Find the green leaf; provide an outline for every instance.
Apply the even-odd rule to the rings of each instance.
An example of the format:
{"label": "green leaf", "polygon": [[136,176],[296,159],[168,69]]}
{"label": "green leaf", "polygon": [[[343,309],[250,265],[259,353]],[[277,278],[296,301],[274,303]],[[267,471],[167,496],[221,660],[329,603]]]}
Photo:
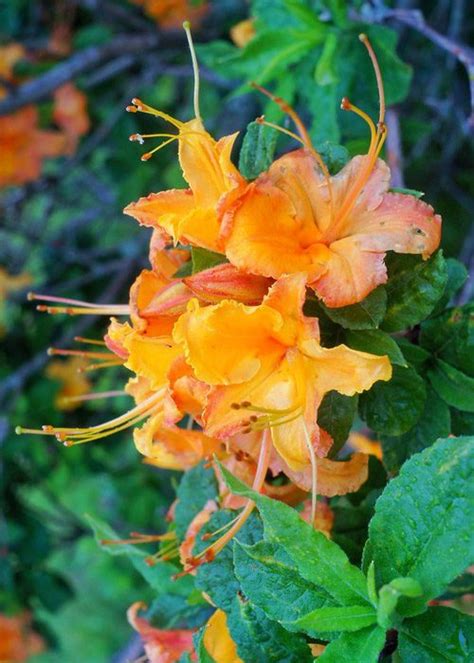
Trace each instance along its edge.
{"label": "green leaf", "polygon": [[428,386],[426,398],[422,414],[414,427],[399,437],[382,437],[383,463],[389,472],[396,473],[406,460],[414,454],[419,452],[433,444],[437,439],[447,437],[451,431],[451,418],[449,409],[445,402],[440,398],[432,388]]}
{"label": "green leaf", "polygon": [[433,387],[438,394],[446,403],[460,410],[472,413],[474,412],[474,378],[470,377],[443,361],[437,359],[433,369],[429,370],[427,374]]}
{"label": "green leaf", "polygon": [[181,541],[185,536],[186,532],[190,524],[194,518],[204,507],[207,502],[216,498],[218,494],[218,489],[215,474],[212,468],[206,467],[204,462],[202,462],[184,473],[177,490],[177,501],[174,518],[176,526],[176,532]]}
{"label": "green leaf", "polygon": [[448,587],[442,596],[443,600],[446,600],[458,598],[467,594],[474,594],[474,573],[466,572],[454,580]]}
{"label": "green leaf", "polygon": [[464,284],[468,276],[467,268],[459,261],[453,258],[446,258],[446,264],[448,272],[448,278],[443,296],[442,296],[432,313],[433,316],[440,314],[450,302],[453,297]]}
{"label": "green leaf", "polygon": [[317,420],[320,427],[330,434],[334,441],[330,454],[334,457],[346,441],[352,426],[353,421],[357,410],[357,404],[358,400],[357,396],[350,397],[340,394],[335,391],[330,391],[324,397],[318,409]]}
{"label": "green leaf", "polygon": [[375,568],[373,560],[369,566],[367,574],[367,589],[370,601],[372,605],[376,606],[378,601],[375,580]]}
{"label": "green leaf", "polygon": [[313,659],[306,641],[302,636],[289,632],[276,622],[268,619],[262,610],[254,606],[244,597],[234,595],[230,611],[227,615],[227,624],[232,638],[236,644],[239,657],[244,661],[263,661],[270,663],[310,663]]}
{"label": "green leaf", "polygon": [[452,433],[457,436],[466,435],[474,435],[474,413],[463,412],[453,408],[451,410],[452,429]]}
{"label": "green leaf", "polygon": [[344,632],[338,639],[333,641],[327,646],[322,655],[318,657],[317,663],[377,663],[379,655],[385,644],[385,631],[381,628],[377,626],[375,627],[370,627],[354,632]]}
{"label": "green leaf", "polygon": [[328,35],[324,44],[322,53],[318,61],[315,72],[315,78],[316,82],[320,87],[338,82],[338,76],[334,68],[334,57],[337,51],[338,43],[338,37],[335,32],[330,32]]}
{"label": "green leaf", "polygon": [[[450,582],[467,568],[472,561],[474,545],[474,532],[472,525],[474,514],[474,500],[472,476],[474,468],[474,438],[453,438],[438,441],[433,446],[414,456],[404,464],[398,477],[391,480],[376,504],[375,514],[370,523],[368,546],[364,560],[366,567],[373,559],[379,586],[388,584],[396,577],[410,577],[418,581],[423,589],[423,599],[425,603],[441,594]],[[420,611],[425,608],[420,601]]]}
{"label": "green leaf", "polygon": [[402,663],[471,663],[474,659],[474,618],[449,608],[441,607],[430,607],[424,614],[405,620],[400,629],[398,639],[398,652]]}
{"label": "green leaf", "polygon": [[373,291],[362,301],[353,305],[336,308],[330,308],[321,303],[321,305],[327,316],[334,322],[347,329],[356,330],[365,330],[377,328],[384,318],[386,309],[387,295],[384,287],[380,286]]}
{"label": "green leaf", "polygon": [[239,162],[239,169],[242,174],[248,181],[256,178],[270,166],[273,160],[275,150],[278,137],[278,132],[269,127],[264,126],[255,122],[251,122],[247,128],[240,153]]}
{"label": "green leaf", "polygon": [[[234,541],[228,545],[217,555],[213,561],[199,566],[196,575],[196,587],[208,594],[215,605],[223,610],[228,611],[236,594],[239,590],[240,586],[234,571],[233,556]],[[235,518],[235,511],[221,509],[212,515],[209,521],[200,530],[193,552],[196,554],[208,547],[215,538],[203,541],[202,536],[215,531],[226,525]],[[249,518],[236,537],[236,541],[242,542],[246,544],[252,544],[262,539],[262,525],[257,513]]]}
{"label": "green leaf", "polygon": [[431,358],[431,354],[422,348],[409,341],[405,338],[397,338],[396,341],[402,352],[407,362],[418,371],[420,371],[424,368],[427,361]]}
{"label": "green leaf", "polygon": [[350,156],[348,150],[343,146],[327,140],[317,143],[316,148],[326,165],[330,173],[334,174],[338,173],[349,160]]}
{"label": "green leaf", "polygon": [[368,603],[365,576],[358,568],[350,564],[344,552],[320,532],[315,530],[302,520],[297,512],[286,505],[256,493],[230,474],[225,467],[220,466],[225,480],[232,492],[252,499],[257,505],[264,524],[265,538],[270,543],[281,546],[296,567],[301,577],[325,590],[335,602],[344,605]]}
{"label": "green leaf", "polygon": [[435,318],[427,320],[421,324],[420,345],[425,349],[469,376],[474,378],[474,305],[470,304],[465,306],[448,309]]}
{"label": "green leaf", "polygon": [[294,563],[282,547],[264,542],[259,542],[252,546],[237,544],[234,549],[234,562],[235,572],[243,591],[253,604],[263,610],[268,617],[280,622],[285,622],[285,627],[294,630],[288,622],[294,622],[316,608],[335,604],[330,595],[320,587],[301,577]]}
{"label": "green leaf", "polygon": [[423,411],[426,398],[426,389],[424,381],[413,368],[407,367],[394,366],[391,380],[387,382],[378,382],[367,392],[360,395],[359,400],[359,414],[374,431],[385,435],[400,435],[411,429],[419,419]]}
{"label": "green leaf", "polygon": [[413,256],[392,257],[392,269],[389,269],[389,279],[386,285],[387,297],[387,311],[381,326],[385,331],[392,332],[402,330],[415,325],[428,317],[443,294],[447,283],[448,275],[447,267],[441,251],[439,251],[427,261],[418,262]]}
{"label": "green leaf", "polygon": [[350,330],[346,332],[346,344],[350,347],[357,350],[380,356],[387,355],[392,364],[406,367],[407,363],[397,343],[387,334],[380,330],[376,330],[354,331]]}
{"label": "green leaf", "polygon": [[192,273],[194,274],[205,270],[220,264],[227,262],[226,255],[210,251],[209,250],[197,247],[192,247],[191,251],[192,265]]}
{"label": "green leaf", "polygon": [[301,630],[312,636],[319,637],[320,632],[331,631],[357,631],[373,624],[377,623],[377,616],[376,612],[372,606],[362,605],[354,605],[342,607],[331,607],[319,608],[311,612],[288,625],[295,630]]}

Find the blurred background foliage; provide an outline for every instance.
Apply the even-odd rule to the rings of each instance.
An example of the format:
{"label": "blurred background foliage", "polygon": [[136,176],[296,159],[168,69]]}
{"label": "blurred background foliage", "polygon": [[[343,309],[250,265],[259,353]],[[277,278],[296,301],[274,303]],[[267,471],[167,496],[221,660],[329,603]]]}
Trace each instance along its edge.
{"label": "blurred background foliage", "polygon": [[[0,113],[7,118],[27,103],[37,105],[40,127],[55,128],[52,94],[60,84],[72,81],[86,95],[90,129],[73,153],[45,160],[38,177],[19,186],[4,186],[0,191],[0,403],[1,480],[3,511],[0,523],[0,612],[10,615],[29,612],[46,649],[35,661],[125,661],[136,650],[124,612],[134,600],[153,600],[151,589],[125,560],[98,551],[86,514],[104,521],[125,536],[130,530],[161,531],[179,477],[141,464],[128,433],[90,445],[66,449],[45,438],[15,437],[14,428],[18,423],[35,429],[43,424],[92,425],[124,411],[122,398],[86,402],[79,408],[64,410],[55,407],[66,383],[48,366],[47,346],[74,347],[74,336],[102,337],[106,320],[97,316],[66,317],[41,315],[24,297],[28,290],[102,303],[125,303],[133,277],[147,264],[148,232],[121,214],[125,204],[152,191],[183,186],[174,145],[158,152],[146,165],[140,161],[140,148],[127,137],[138,130],[149,134],[152,120],[123,112],[133,96],[186,121],[192,116],[192,69],[180,22],[191,15],[202,68],[201,110],[209,131],[217,136],[240,131],[261,114],[286,126],[279,110],[246,85],[253,79],[296,105],[329,166],[336,171],[349,155],[365,151],[368,139],[365,125],[356,117],[338,109],[343,95],[376,117],[376,89],[369,60],[356,35],[367,31],[381,60],[389,106],[389,137],[385,155],[392,167],[395,185],[420,190],[444,217],[443,247],[447,256],[458,257],[470,268],[474,256],[472,118],[468,71],[474,76],[474,58],[468,47],[474,18],[467,0],[370,2],[335,0],[229,0],[170,2],[163,0],[12,0],[0,4],[0,47],[19,42],[27,54],[16,64],[14,81],[0,73]],[[127,376],[121,367],[82,374],[100,391],[121,389]],[[283,151],[290,145],[266,128],[261,149]],[[461,302],[470,298],[470,281],[460,295]],[[251,16],[252,23],[234,27]]]}

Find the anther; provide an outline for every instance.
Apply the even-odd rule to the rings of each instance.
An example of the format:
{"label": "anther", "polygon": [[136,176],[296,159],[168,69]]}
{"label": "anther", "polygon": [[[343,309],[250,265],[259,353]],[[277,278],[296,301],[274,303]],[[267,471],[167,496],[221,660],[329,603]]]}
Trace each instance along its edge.
{"label": "anther", "polygon": [[243,408],[249,408],[251,406],[251,402],[247,400],[241,402],[240,405]]}
{"label": "anther", "polygon": [[234,402],[235,403],[231,403],[230,408],[231,406],[231,409],[237,410],[241,409],[241,404]]}

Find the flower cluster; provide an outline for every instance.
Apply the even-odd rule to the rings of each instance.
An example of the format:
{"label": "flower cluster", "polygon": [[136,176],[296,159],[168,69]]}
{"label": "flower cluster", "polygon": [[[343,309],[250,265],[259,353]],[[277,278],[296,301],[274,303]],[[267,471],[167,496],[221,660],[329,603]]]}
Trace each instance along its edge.
{"label": "flower cluster", "polygon": [[[131,287],[129,304],[103,307],[62,299],[63,307],[43,305],[43,309],[75,313],[101,313],[113,316],[100,352],[81,353],[106,365],[123,365],[133,373],[125,388],[136,406],[112,421],[85,429],[44,427],[42,432],[54,435],[67,445],[89,442],[132,426],[135,445],[147,462],[162,468],[186,470],[204,459],[217,459],[256,490],[295,504],[312,492],[310,522],[315,522],[316,494],[332,496],[356,490],[367,478],[367,454],[356,452],[348,462],[328,459],[333,440],[318,424],[318,407],[330,390],[349,396],[369,390],[376,381],[391,379],[392,370],[389,358],[356,351],[344,345],[325,347],[321,344],[318,320],[305,314],[305,302],[316,297],[332,308],[358,303],[387,278],[384,260],[387,251],[420,254],[426,259],[439,245],[441,221],[430,206],[409,195],[390,192],[390,170],[379,157],[385,137],[383,90],[373,50],[365,41],[376,68],[381,100],[378,124],[345,99],[342,106],[363,117],[370,126],[371,140],[367,155],[354,157],[338,174],[332,177],[295,112],[277,99],[295,122],[301,147],[280,157],[254,181],[249,183],[230,160],[237,133],[216,140],[204,129],[195,93],[195,118],[184,123],[134,98],[129,112],[142,112],[169,123],[175,132],[130,136],[139,143],[152,136],[165,141],[141,157],[145,160],[166,144],[177,140],[180,166],[189,188],[153,193],[129,205],[124,212],[153,230],[150,246],[151,269],[143,270]],[[230,529],[197,558],[181,551],[186,570],[214,556],[238,530],[252,512],[253,502],[232,501],[222,481],[221,502],[234,508],[246,506]],[[215,265],[196,272],[196,257],[199,252],[213,258]],[[290,482],[278,487],[271,480],[278,475],[285,475]],[[198,530],[215,506],[210,506],[194,528]]]}

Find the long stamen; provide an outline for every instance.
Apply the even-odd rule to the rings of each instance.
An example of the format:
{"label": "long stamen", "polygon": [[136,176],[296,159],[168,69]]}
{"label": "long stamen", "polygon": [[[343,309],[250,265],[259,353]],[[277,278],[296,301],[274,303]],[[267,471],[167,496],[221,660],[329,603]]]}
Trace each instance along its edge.
{"label": "long stamen", "polygon": [[28,301],[44,301],[70,305],[77,307],[104,309],[103,308],[122,310],[125,308],[129,309],[128,305],[114,304],[100,304],[79,300],[35,293],[30,291],[27,295]]}
{"label": "long stamen", "polygon": [[[195,557],[188,560],[191,569],[203,560],[206,561],[213,559],[238,532],[243,526],[250,516],[256,504],[250,499],[247,504],[234,524],[224,535]],[[263,434],[259,457],[255,476],[252,487],[254,491],[260,492],[263,486],[270,461],[272,446],[271,432],[268,428]]]}
{"label": "long stamen", "polygon": [[51,347],[46,351],[49,356],[76,356],[86,358],[94,359],[109,360],[116,357],[113,353],[109,352],[94,352],[78,350],[62,349]]}
{"label": "long stamen", "polygon": [[359,35],[359,40],[363,43],[367,50],[371,59],[375,74],[377,83],[379,98],[379,124],[383,124],[385,119],[385,96],[382,76],[379,64],[376,55],[370,42],[366,34],[363,33]]}
{"label": "long stamen", "polygon": [[359,38],[366,48],[369,54],[375,73],[379,98],[379,117],[376,130],[373,122],[369,116],[352,104],[346,98],[342,100],[341,109],[353,111],[368,123],[371,133],[371,140],[365,163],[346,195],[343,203],[338,212],[338,215],[331,232],[339,231],[341,226],[355,205],[358,197],[370,177],[386,138],[387,132],[386,126],[384,122],[385,116],[385,97],[381,72],[377,57],[366,34],[360,34]]}
{"label": "long stamen", "polygon": [[61,398],[61,402],[67,404],[75,402],[87,401],[117,397],[124,395],[129,396],[126,391],[120,390],[116,390],[114,391],[109,391],[92,393],[79,396],[66,396]]}
{"label": "long stamen", "polygon": [[116,359],[117,360],[106,361],[96,364],[90,364],[84,368],[79,368],[77,372],[89,372],[100,369],[108,368],[112,367],[123,366],[124,360]]}
{"label": "long stamen", "polygon": [[256,118],[255,122],[260,125],[266,126],[273,129],[278,131],[292,138],[302,144],[305,145],[305,144],[302,138],[293,132],[278,125],[271,122],[266,121],[263,116]]}
{"label": "long stamen", "polygon": [[53,435],[67,446],[84,443],[110,435],[135,425],[152,414],[160,407],[165,392],[165,388],[163,388],[138,405],[122,415],[102,424],[86,428],[76,428],[56,427],[48,425],[42,427],[41,431],[33,429],[27,429],[19,426],[14,430],[18,435],[23,433],[34,434]]}
{"label": "long stamen", "polygon": [[135,545],[167,540],[175,539],[175,535],[174,532],[169,532],[164,534],[158,535],[151,535],[143,534],[135,532],[130,532],[130,539],[104,539],[100,540],[100,545],[121,545],[128,544]]}
{"label": "long stamen", "polygon": [[308,450],[310,458],[312,474],[311,509],[311,526],[313,526],[316,515],[317,499],[317,464],[316,455],[307,429],[306,424],[303,419],[303,428],[305,435],[305,440]]}
{"label": "long stamen", "polygon": [[330,213],[332,219],[334,214],[334,198],[333,194],[330,174],[324,161],[313,145],[307,129],[296,111],[286,102],[280,97],[275,96],[271,92],[252,81],[251,86],[258,90],[277,104],[281,109],[285,113],[291,118],[296,127],[304,145],[312,154],[320,167],[327,185],[330,204]]}
{"label": "long stamen", "polygon": [[200,80],[199,75],[199,68],[191,32],[191,25],[189,21],[185,21],[183,25],[186,35],[191,56],[194,76],[194,89],[193,100],[195,116],[198,120],[203,121],[200,114],[199,101]]}
{"label": "long stamen", "polygon": [[74,336],[74,341],[87,344],[103,346],[106,346],[106,342],[98,339],[92,339],[79,336]]}
{"label": "long stamen", "polygon": [[126,107],[127,112],[140,112],[158,117],[168,122],[172,125],[179,129],[183,128],[184,123],[164,112],[156,109],[146,104],[141,100],[137,98],[132,98],[132,105]]}

